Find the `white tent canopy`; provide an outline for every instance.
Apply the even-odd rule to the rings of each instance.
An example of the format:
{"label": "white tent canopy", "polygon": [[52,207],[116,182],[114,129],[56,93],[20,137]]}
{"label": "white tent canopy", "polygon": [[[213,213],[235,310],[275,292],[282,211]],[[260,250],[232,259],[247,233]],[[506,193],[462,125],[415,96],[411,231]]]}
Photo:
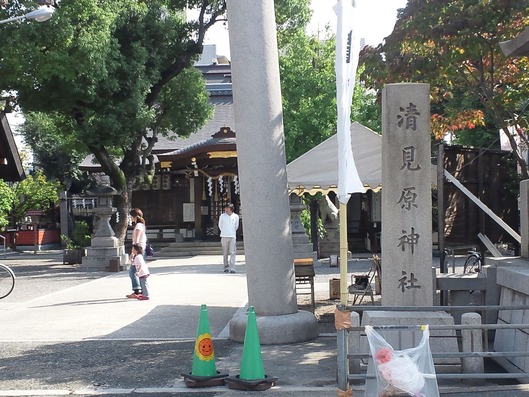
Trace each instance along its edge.
{"label": "white tent canopy", "polygon": [[[338,183],[338,150],[337,135],[335,134],[323,142],[291,162],[287,166],[288,189],[299,194],[320,191],[327,192],[332,190],[336,191]],[[356,167],[361,181],[367,189],[379,190],[382,183],[382,136],[355,121],[351,126],[351,144]]]}

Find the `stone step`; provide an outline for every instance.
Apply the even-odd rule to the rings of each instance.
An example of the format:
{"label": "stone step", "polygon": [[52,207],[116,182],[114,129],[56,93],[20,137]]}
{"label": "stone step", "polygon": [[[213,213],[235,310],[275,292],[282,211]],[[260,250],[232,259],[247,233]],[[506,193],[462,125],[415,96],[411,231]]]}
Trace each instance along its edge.
{"label": "stone step", "polygon": [[293,246],[294,252],[300,252],[298,253],[305,252],[309,253],[313,251],[313,246],[312,244],[308,244],[298,245],[297,244]]}
{"label": "stone step", "polygon": [[[210,241],[212,242],[195,241],[197,242],[173,242],[163,248],[155,253],[156,256],[165,258],[174,257],[205,255],[222,255],[222,248],[220,242]],[[244,248],[242,242],[237,242],[237,255],[244,255]]]}
{"label": "stone step", "polygon": [[154,257],[157,258],[174,258],[179,257],[194,256],[191,251],[162,251],[164,250],[157,252],[156,251]]}
{"label": "stone step", "polygon": [[[164,247],[163,250],[169,252],[167,251],[172,251],[176,252],[181,251],[193,251],[214,252],[222,252],[222,248],[220,245],[216,247],[204,247],[200,246],[192,247],[171,247],[173,246]],[[237,251],[244,251],[244,247],[237,247]]]}
{"label": "stone step", "polygon": [[[170,252],[165,252],[155,253],[155,257],[158,258],[171,258],[193,256],[197,256],[201,255],[208,256],[214,256],[212,255],[222,256],[222,252],[200,251],[172,251]],[[244,255],[244,252],[237,252],[237,255]]]}
{"label": "stone step", "polygon": [[[218,241],[192,241],[176,242],[172,242],[167,246],[180,248],[185,247],[189,247],[193,248],[198,247],[220,247],[221,245],[220,240]],[[239,246],[243,246],[245,244],[241,241],[237,241],[237,245]]]}

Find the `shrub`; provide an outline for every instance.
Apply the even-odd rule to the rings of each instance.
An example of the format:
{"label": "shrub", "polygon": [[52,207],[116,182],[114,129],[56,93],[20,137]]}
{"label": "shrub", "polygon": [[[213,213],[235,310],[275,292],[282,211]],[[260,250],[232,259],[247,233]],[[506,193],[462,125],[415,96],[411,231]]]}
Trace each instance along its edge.
{"label": "shrub", "polygon": [[85,248],[89,246],[91,242],[91,237],[89,229],[87,222],[83,221],[74,221],[74,229],[71,234],[71,239],[69,236],[61,235],[61,239],[66,243],[66,249],[81,249]]}

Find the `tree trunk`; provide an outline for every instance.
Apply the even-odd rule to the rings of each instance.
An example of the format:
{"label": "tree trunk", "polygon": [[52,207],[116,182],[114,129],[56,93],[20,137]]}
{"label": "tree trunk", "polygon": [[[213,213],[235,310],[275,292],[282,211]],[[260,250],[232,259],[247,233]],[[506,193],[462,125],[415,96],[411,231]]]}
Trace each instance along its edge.
{"label": "tree trunk", "polygon": [[[507,110],[498,105],[494,100],[492,93],[487,93],[485,84],[480,84],[481,89],[485,95],[485,100],[482,99],[482,103],[491,115],[495,123],[508,139],[515,159],[520,168],[522,179],[529,179],[529,174],[528,165],[523,157],[520,155],[518,145],[514,136],[509,130],[504,120],[508,119],[511,116]],[[516,127],[517,122],[515,124]]]}
{"label": "tree trunk", "polygon": [[[118,191],[118,195],[114,199],[114,204],[117,209],[116,222],[112,225],[116,236],[122,245],[125,241],[128,224],[128,216],[131,206],[134,182],[138,173],[139,165],[137,160],[139,156],[134,154],[133,150],[127,152],[120,166],[115,163],[107,150],[103,147],[90,147],[90,149],[101,165],[103,170],[110,178],[112,186]],[[139,145],[132,145],[137,150]]]}
{"label": "tree trunk", "polygon": [[507,127],[502,127],[501,129],[507,137],[511,146],[513,154],[520,168],[521,176],[522,174],[522,179],[529,179],[529,173],[526,161],[519,153],[519,147],[517,143],[513,134],[509,131]]}
{"label": "tree trunk", "polygon": [[112,225],[115,233],[121,244],[124,244],[129,223],[129,212],[131,207],[132,199],[132,189],[129,189],[125,186],[115,198],[114,203],[117,209],[116,220],[119,220],[114,224]]}
{"label": "tree trunk", "polygon": [[317,251],[319,257],[318,224],[319,216],[318,218],[319,212],[319,207],[317,199],[310,198],[310,213],[311,225],[310,229],[311,235],[311,240],[313,247],[313,251]]}

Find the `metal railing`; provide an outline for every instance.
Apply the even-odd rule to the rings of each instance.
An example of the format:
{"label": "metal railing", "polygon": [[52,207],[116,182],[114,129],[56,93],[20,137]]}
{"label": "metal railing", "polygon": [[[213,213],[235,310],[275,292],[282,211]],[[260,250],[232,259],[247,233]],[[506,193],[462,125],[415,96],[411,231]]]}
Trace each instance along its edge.
{"label": "metal railing", "polygon": [[[436,359],[461,359],[461,360],[490,358],[495,359],[503,359],[521,357],[529,357],[529,351],[498,351],[489,351],[488,340],[488,332],[502,330],[529,330],[529,324],[486,324],[478,323],[439,325],[429,324],[429,331],[453,331],[453,336],[441,336],[456,338],[465,351],[449,352],[432,352],[432,357],[437,368]],[[337,331],[338,387],[342,390],[347,390],[351,380],[362,380],[375,379],[377,375],[372,371],[368,372],[368,366],[353,365],[357,373],[350,373],[350,363],[371,359],[371,355],[367,352],[360,352],[360,346],[350,346],[354,351],[349,348],[349,333],[356,332],[359,336],[365,336],[364,326],[352,324],[349,328]],[[366,311],[409,312],[437,312],[464,311],[472,313],[491,311],[502,311],[529,310],[529,305],[491,306],[439,306],[417,307],[351,306],[337,305],[338,310],[360,313]],[[462,371],[457,373],[444,373],[438,370],[436,374],[437,379],[472,380],[501,379],[529,379],[529,373],[521,371],[517,372],[466,372],[461,363]],[[372,325],[375,330],[406,332],[415,332],[423,329],[424,325],[418,324],[411,324],[407,325]],[[470,338],[476,338],[482,340],[467,340]],[[430,338],[436,338],[431,333]]]}
{"label": "metal railing", "polygon": [[78,216],[90,216],[93,214],[93,210],[97,207],[97,197],[87,196],[86,197],[80,196],[67,197],[68,208],[68,212],[73,215]]}

